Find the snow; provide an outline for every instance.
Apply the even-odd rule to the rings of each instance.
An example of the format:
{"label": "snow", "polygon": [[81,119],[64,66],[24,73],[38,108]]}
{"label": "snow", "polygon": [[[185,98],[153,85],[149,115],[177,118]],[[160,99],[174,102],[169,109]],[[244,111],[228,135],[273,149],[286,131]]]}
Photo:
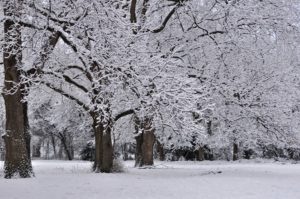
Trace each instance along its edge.
{"label": "snow", "polygon": [[[33,163],[36,177],[28,179],[6,179],[0,178],[0,199],[7,199],[94,199],[98,198],[107,199],[183,199],[202,199],[200,198],[210,199],[300,199],[300,193],[299,185],[300,179],[300,164],[285,163],[279,162],[258,162],[250,161],[232,162],[216,161],[210,162],[206,161],[202,162],[156,162],[156,166],[151,169],[141,169],[133,168],[133,161],[125,162],[126,172],[124,173],[106,174],[92,173],[90,169],[92,163],[80,161],[57,161],[35,160]],[[0,162],[0,175],[3,175],[3,162]]]}

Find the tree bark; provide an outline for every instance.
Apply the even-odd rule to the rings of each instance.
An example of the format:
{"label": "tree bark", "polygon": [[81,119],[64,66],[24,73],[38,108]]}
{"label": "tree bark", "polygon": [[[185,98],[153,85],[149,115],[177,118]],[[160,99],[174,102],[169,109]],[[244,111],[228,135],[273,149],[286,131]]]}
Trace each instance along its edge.
{"label": "tree bark", "polygon": [[135,158],[135,167],[140,167],[144,165],[143,162],[143,155],[142,148],[143,138],[143,134],[140,134],[135,137],[136,141],[136,145]]}
{"label": "tree bark", "polygon": [[[23,112],[24,120],[24,128],[25,126],[24,134],[26,145],[27,152],[28,158],[29,159],[31,159],[31,145],[30,147],[31,140],[31,136],[29,131],[30,125],[29,127],[28,112],[28,104],[25,100],[25,102],[23,102],[23,105],[24,109],[23,107],[24,114]],[[24,89],[26,89],[25,85],[24,84]],[[21,90],[23,89],[22,87]]]}
{"label": "tree bark", "polygon": [[64,150],[68,160],[71,160],[69,161],[73,160],[73,158],[69,147],[67,143],[67,139],[64,131],[63,133],[59,133],[60,137],[59,135],[62,144],[64,148]]}
{"label": "tree bark", "polygon": [[98,114],[96,113],[91,113],[91,114],[93,121],[93,126],[95,142],[95,158],[94,162],[93,169],[95,172],[101,172],[101,166],[103,154],[102,145],[103,134],[103,130],[104,130],[102,125],[98,124]]}
{"label": "tree bark", "polygon": [[233,161],[239,160],[238,159],[238,144],[237,143],[233,143]]}
{"label": "tree bark", "polygon": [[154,164],[153,157],[153,148],[155,140],[154,129],[153,127],[152,129],[152,122],[150,119],[146,119],[143,123],[142,125],[143,129],[141,134],[137,136],[136,137],[136,151],[135,166],[138,167],[147,166],[151,166]]}
{"label": "tree bark", "polygon": [[55,138],[53,134],[54,133],[50,133],[51,142],[53,149],[54,155],[54,159],[57,159],[57,155],[56,144]]}
{"label": "tree bark", "polygon": [[[5,37],[3,57],[4,61],[5,84],[5,92],[3,95],[5,103],[6,113],[6,134],[3,136],[5,144],[6,153],[4,169],[5,178],[10,178],[17,175],[23,178],[31,177],[32,173],[32,169],[30,155],[30,138],[27,127],[27,104],[23,102],[23,94],[21,88],[24,88],[21,82],[21,73],[20,73],[22,57],[22,50],[21,29],[20,25],[10,19],[6,19],[4,23],[4,31]],[[18,16],[21,8],[22,2],[21,0],[12,1],[6,0],[4,3],[4,12],[5,16]]]}
{"label": "tree bark", "polygon": [[123,160],[126,161],[129,159],[128,152],[128,148],[127,150],[128,146],[127,148],[127,143],[124,143],[122,146]]}
{"label": "tree bark", "polygon": [[45,153],[45,157],[47,160],[50,159],[50,144],[48,138],[46,141],[46,148]]}
{"label": "tree bark", "polygon": [[58,152],[58,159],[61,159],[59,160],[63,159],[63,145],[60,141],[60,144]]}
{"label": "tree bark", "polygon": [[205,159],[205,155],[204,157],[205,152],[203,147],[200,146],[196,152],[197,152],[196,159],[197,157],[197,161],[204,161]]}
{"label": "tree bark", "polygon": [[98,120],[98,114],[96,113],[91,113],[93,120],[93,128],[95,136],[95,159],[93,167],[94,172],[100,172],[109,173],[112,171],[113,163],[113,149],[111,137],[111,129],[109,126],[105,129],[103,125]]}
{"label": "tree bark", "polygon": [[104,132],[102,139],[103,155],[102,159],[101,172],[109,173],[112,171],[113,163],[113,149],[111,135],[111,127],[109,126],[107,126]]}
{"label": "tree bark", "polygon": [[41,158],[41,150],[40,152],[41,148],[41,144],[42,144],[40,140],[36,145],[33,146],[33,150],[32,155],[33,158]]}
{"label": "tree bark", "polygon": [[164,161],[165,159],[165,154],[164,149],[162,144],[157,140],[157,150],[158,156],[160,161]]}
{"label": "tree bark", "polygon": [[212,136],[213,135],[212,128],[212,122],[210,119],[207,123],[207,131],[208,135]]}

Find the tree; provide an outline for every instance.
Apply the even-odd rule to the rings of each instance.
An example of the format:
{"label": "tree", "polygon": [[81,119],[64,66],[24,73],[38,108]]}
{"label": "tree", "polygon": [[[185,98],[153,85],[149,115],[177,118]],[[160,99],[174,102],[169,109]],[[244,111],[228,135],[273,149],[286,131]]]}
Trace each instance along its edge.
{"label": "tree", "polygon": [[10,178],[17,175],[24,178],[32,176],[32,169],[28,144],[30,136],[28,132],[27,117],[27,103],[23,101],[24,95],[23,90],[25,86],[21,81],[22,50],[21,29],[21,25],[8,17],[19,17],[22,9],[23,1],[19,0],[20,1],[4,1],[4,15],[9,19],[5,19],[4,24],[4,29],[5,39],[3,51],[3,58],[5,78],[5,90],[3,94],[5,104],[6,116],[6,133],[2,136],[5,142],[5,147],[6,151],[4,171],[5,173],[5,178]]}
{"label": "tree", "polygon": [[[41,87],[32,87],[28,99],[30,102],[30,119],[31,131],[34,137],[38,138],[38,141],[34,143],[38,147],[41,143],[50,142],[49,150],[47,150],[49,153],[47,157],[56,159],[65,157],[67,159],[72,160],[75,155],[79,155],[81,149],[92,137],[92,133],[91,121],[88,115],[72,101],[58,94],[47,88]],[[41,95],[38,101],[34,99],[37,94]],[[45,147],[42,144],[39,148],[45,151]]]}
{"label": "tree", "polygon": [[[124,63],[121,58],[125,56],[124,43],[125,37],[126,29],[120,29],[125,31],[123,34],[118,34],[123,31],[115,32],[113,31],[123,27],[117,12],[110,12],[115,10],[111,2],[93,2],[95,6],[90,9],[91,3],[78,1],[76,5],[68,2],[59,1],[54,5],[57,7],[49,17],[44,11],[50,11],[52,8],[52,4],[41,4],[33,2],[33,4],[28,4],[28,9],[38,12],[38,20],[40,23],[33,24],[26,20],[20,20],[22,25],[36,30],[45,30],[58,37],[63,44],[68,47],[70,52],[72,52],[73,59],[65,60],[68,65],[62,65],[58,62],[48,62],[48,68],[38,67],[30,72],[36,75],[32,83],[41,83],[46,86],[75,102],[88,112],[93,120],[93,128],[95,133],[96,155],[94,167],[95,171],[110,172],[112,167],[113,159],[113,153],[111,137],[111,129],[116,119],[126,115],[126,113],[130,114],[133,110],[113,116],[111,108],[114,97],[114,91],[118,88],[126,75],[126,69],[122,67]],[[57,16],[62,8],[66,8],[64,11],[69,21],[60,20]],[[74,16],[80,3],[82,10],[75,18]],[[81,78],[82,82],[78,82],[73,78]],[[76,90],[76,95],[71,94],[72,90]],[[110,33],[117,37],[108,36]],[[45,21],[49,22],[44,27]],[[85,11],[90,10],[89,15]],[[115,52],[119,57],[114,56]],[[58,86],[61,82],[62,87]],[[85,38],[88,38],[86,42]]]}
{"label": "tree", "polygon": [[[211,0],[207,1],[144,1],[138,5],[136,1],[131,1],[131,22],[135,24],[136,29],[133,31],[137,39],[135,49],[138,54],[135,64],[140,78],[142,79],[133,87],[141,93],[144,88],[143,102],[147,102],[150,107],[140,109],[149,114],[156,104],[155,99],[145,99],[145,96],[159,96],[158,104],[162,104],[158,110],[164,110],[166,115],[167,107],[178,107],[178,103],[171,102],[170,98],[183,102],[184,98],[178,98],[180,92],[165,92],[173,86],[185,85],[184,90],[190,89],[203,94],[198,96],[197,106],[190,109],[197,112],[199,122],[206,126],[213,120],[217,120],[219,132],[214,132],[214,136],[192,136],[193,132],[185,130],[186,134],[181,132],[180,137],[185,140],[184,145],[188,146],[193,143],[200,147],[208,143],[216,145],[228,144],[236,150],[241,141],[248,139],[253,141],[259,137],[266,142],[275,142],[279,139],[285,142],[291,133],[287,131],[286,124],[279,122],[286,115],[276,116],[271,112],[278,111],[278,108],[273,109],[279,102],[278,88],[282,88],[280,72],[289,65],[298,56],[282,56],[283,50],[294,43],[291,51],[295,51],[296,41],[295,37],[298,33],[297,16],[295,12],[297,8],[296,2],[290,1],[218,1]],[[186,104],[179,109],[189,110],[189,107],[185,105],[195,101],[191,97]],[[161,93],[166,94],[169,103],[161,103],[163,98]],[[194,84],[184,84],[193,79],[197,79],[198,83]],[[179,78],[169,85],[166,79],[174,80],[171,76]],[[187,121],[181,122],[178,116],[177,124],[186,125]],[[213,110],[209,117],[205,116],[206,110]],[[174,146],[178,146],[179,141],[173,139]],[[162,138],[169,141],[168,136],[163,134]],[[177,111],[175,116],[166,118],[174,118],[179,115]],[[183,118],[187,119],[189,116],[182,114]],[[159,81],[163,82],[163,90],[160,85]],[[188,85],[196,85],[193,89]],[[144,82],[141,86],[137,85],[140,82]],[[146,71],[147,76],[141,75]],[[257,118],[265,117],[262,121]],[[172,73],[172,66],[175,72]]]}

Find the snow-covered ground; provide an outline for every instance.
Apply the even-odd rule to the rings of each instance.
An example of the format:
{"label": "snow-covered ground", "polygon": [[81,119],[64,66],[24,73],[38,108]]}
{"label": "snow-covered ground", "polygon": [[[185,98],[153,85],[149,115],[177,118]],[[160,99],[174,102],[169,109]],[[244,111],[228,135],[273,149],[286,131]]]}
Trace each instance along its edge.
{"label": "snow-covered ground", "polygon": [[[252,161],[232,162],[215,161],[211,162],[156,162],[156,167],[152,169],[141,169],[133,168],[133,162],[125,162],[126,173],[108,174],[97,174],[90,172],[91,162],[74,161],[70,162],[66,161],[49,161],[35,160],[33,164],[36,176],[35,178],[25,179],[15,179],[7,180],[0,177],[0,199],[107,199],[300,199],[300,164],[296,164],[275,162],[256,162]],[[0,175],[3,175],[3,162],[0,162]]]}

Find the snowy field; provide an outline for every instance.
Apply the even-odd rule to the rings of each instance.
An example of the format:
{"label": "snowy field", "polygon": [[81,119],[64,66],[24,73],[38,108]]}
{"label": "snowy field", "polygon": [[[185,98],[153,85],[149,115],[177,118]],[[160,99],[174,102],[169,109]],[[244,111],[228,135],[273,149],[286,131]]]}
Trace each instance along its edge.
{"label": "snowy field", "polygon": [[90,172],[91,162],[74,161],[70,162],[66,161],[49,161],[35,160],[33,164],[36,176],[35,178],[27,179],[13,179],[9,180],[3,179],[3,162],[0,162],[0,199],[107,199],[300,199],[300,164],[273,162],[244,161],[240,162],[224,162],[220,161],[208,162],[156,162],[156,167],[152,169],[141,169],[133,168],[133,161],[125,163],[126,173],[110,174],[96,174]]}

